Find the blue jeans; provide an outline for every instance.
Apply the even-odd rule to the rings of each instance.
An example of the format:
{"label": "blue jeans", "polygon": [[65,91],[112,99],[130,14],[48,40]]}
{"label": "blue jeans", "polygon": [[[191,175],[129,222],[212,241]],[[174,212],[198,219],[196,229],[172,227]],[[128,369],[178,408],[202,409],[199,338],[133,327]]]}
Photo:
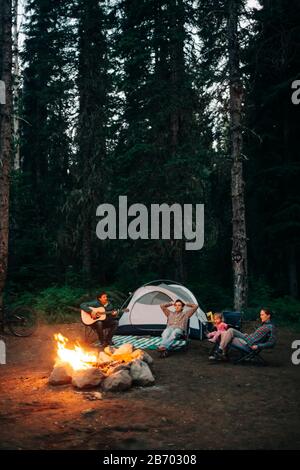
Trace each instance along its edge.
{"label": "blue jeans", "polygon": [[162,340],[160,346],[162,346],[166,348],[167,349],[169,348],[178,335],[183,334],[183,330],[181,328],[173,327],[167,327],[162,333]]}

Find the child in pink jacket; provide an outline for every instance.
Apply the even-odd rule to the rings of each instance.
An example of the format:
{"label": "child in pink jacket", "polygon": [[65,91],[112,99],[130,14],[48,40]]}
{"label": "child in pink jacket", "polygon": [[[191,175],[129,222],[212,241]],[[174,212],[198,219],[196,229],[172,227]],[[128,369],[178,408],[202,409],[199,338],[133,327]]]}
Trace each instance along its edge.
{"label": "child in pink jacket", "polygon": [[213,316],[215,331],[212,332],[207,334],[207,338],[208,338],[210,342],[216,343],[222,332],[227,330],[228,326],[224,321],[223,315],[220,313],[215,313]]}

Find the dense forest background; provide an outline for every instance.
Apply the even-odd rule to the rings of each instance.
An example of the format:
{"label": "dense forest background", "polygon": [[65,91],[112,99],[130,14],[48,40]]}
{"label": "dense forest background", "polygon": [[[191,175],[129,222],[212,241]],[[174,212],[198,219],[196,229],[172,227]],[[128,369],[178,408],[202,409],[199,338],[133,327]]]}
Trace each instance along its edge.
{"label": "dense forest background", "polygon": [[[167,278],[184,283],[194,291],[201,305],[207,310],[233,308],[232,267],[231,157],[229,140],[228,45],[226,28],[227,0],[56,0],[27,0],[20,32],[23,39],[18,55],[15,50],[14,99],[15,133],[11,178],[8,274],[5,291],[8,302],[31,303],[57,318],[65,305],[74,305],[86,294],[103,288],[125,292],[153,279]],[[300,259],[299,124],[300,106],[292,103],[292,83],[300,77],[300,3],[296,0],[261,0],[254,9],[247,1],[238,1],[238,13],[241,81],[243,85],[242,125],[249,290],[247,315],[255,315],[259,306],[267,303],[283,318],[296,322],[300,319],[298,274]],[[99,240],[96,236],[96,207],[105,202],[117,205],[119,195],[126,195],[129,203],[180,203],[205,204],[205,245],[200,251],[186,251],[181,240]]]}

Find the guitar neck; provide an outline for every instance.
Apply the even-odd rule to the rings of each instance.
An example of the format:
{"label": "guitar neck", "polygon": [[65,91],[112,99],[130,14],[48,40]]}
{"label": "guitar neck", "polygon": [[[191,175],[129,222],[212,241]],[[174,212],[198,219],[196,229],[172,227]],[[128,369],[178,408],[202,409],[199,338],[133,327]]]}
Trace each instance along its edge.
{"label": "guitar neck", "polygon": [[103,306],[98,308],[94,308],[94,312],[98,315],[96,316],[110,315],[114,314],[117,316],[121,313],[122,313],[128,310],[126,309],[120,309],[104,310]]}
{"label": "guitar neck", "polygon": [[114,309],[112,310],[108,310],[104,312],[97,312],[97,315],[101,316],[102,315],[110,315],[114,314],[118,315],[122,312],[124,311],[120,309]]}

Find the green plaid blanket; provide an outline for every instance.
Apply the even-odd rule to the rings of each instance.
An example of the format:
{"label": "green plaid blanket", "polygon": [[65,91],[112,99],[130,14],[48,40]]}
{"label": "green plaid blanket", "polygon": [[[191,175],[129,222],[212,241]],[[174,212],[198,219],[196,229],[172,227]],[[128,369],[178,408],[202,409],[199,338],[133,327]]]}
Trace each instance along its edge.
{"label": "green plaid blanket", "polygon": [[[161,341],[161,337],[151,337],[153,336],[146,337],[138,336],[134,336],[128,335],[130,336],[115,335],[113,338],[114,345],[118,347],[126,343],[131,343],[135,348],[155,350],[160,345]],[[172,345],[172,349],[178,349],[186,344],[186,340],[175,340]],[[96,347],[99,343],[95,343]]]}

